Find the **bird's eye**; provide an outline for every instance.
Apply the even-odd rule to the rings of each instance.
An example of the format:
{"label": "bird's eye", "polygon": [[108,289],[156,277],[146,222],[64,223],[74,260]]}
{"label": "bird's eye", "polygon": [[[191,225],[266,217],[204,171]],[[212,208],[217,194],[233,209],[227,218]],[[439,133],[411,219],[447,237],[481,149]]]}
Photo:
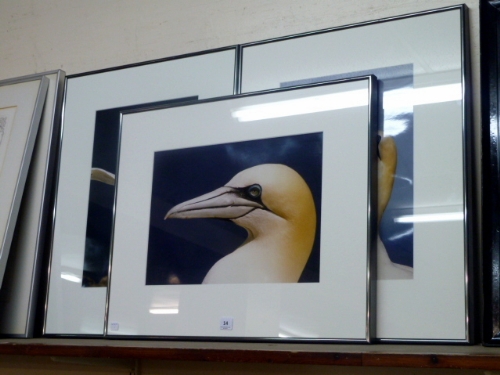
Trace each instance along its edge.
{"label": "bird's eye", "polygon": [[260,185],[256,184],[255,185],[251,185],[247,190],[248,194],[253,198],[258,198],[260,197],[262,193],[262,189]]}

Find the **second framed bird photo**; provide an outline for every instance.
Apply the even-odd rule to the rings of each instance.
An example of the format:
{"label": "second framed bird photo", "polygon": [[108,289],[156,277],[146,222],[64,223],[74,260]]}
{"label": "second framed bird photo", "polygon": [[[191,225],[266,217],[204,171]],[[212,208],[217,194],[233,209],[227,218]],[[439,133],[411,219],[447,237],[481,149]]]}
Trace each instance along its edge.
{"label": "second framed bird photo", "polygon": [[124,114],[122,119],[118,170],[107,331],[108,336],[171,337],[243,339],[325,339],[347,341],[370,341],[370,252],[375,239],[374,175],[371,168],[376,156],[376,126],[373,120],[375,79],[371,76],[330,83],[227,98]]}

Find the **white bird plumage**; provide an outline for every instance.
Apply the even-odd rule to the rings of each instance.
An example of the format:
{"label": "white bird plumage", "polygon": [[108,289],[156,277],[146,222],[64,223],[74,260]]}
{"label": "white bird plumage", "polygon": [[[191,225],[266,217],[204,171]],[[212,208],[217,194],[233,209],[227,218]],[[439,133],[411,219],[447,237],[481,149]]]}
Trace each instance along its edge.
{"label": "white bird plumage", "polygon": [[247,230],[248,236],[245,242],[230,254],[221,259],[212,267],[204,278],[203,283],[289,283],[298,281],[310,255],[314,242],[316,230],[316,211],[313,196],[307,184],[299,174],[289,167],[281,164],[263,164],[249,168],[238,173],[224,186],[209,193],[176,205],[166,214],[165,219],[176,218],[186,219],[195,218],[221,218],[228,219]]}

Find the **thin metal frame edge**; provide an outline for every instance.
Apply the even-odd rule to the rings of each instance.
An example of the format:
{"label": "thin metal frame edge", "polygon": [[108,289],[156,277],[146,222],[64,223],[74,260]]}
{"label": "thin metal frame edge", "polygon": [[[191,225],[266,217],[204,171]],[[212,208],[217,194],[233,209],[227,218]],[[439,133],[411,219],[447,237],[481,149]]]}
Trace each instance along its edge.
{"label": "thin metal frame edge", "polygon": [[327,33],[347,29],[361,27],[369,25],[383,23],[432,14],[450,11],[451,10],[460,9],[466,5],[464,4],[453,5],[439,8],[420,11],[394,16],[354,23],[311,31],[283,36],[274,38],[270,38],[259,41],[245,43],[241,45],[242,50],[247,47],[271,43],[285,40],[298,38]]}
{"label": "thin metal frame edge", "polygon": [[[53,248],[56,214],[56,210],[58,202],[57,195],[58,197],[59,185],[60,165],[62,146],[62,142],[64,130],[64,118],[67,95],[68,76],[66,76],[64,80],[64,89],[62,95],[63,96],[61,107],[59,133],[57,136],[57,147],[56,156],[57,162],[55,168],[52,211],[50,226],[51,229],[48,249],[49,253],[48,260],[48,265],[46,273],[45,298],[44,306],[43,323],[41,335],[44,337],[58,337],[61,335],[55,334],[46,334],[47,326],[47,317],[50,287],[50,281],[52,270]],[[69,335],[66,337],[74,337],[74,335]],[[101,336],[93,336],[97,338]]]}
{"label": "thin metal frame edge", "polygon": [[100,69],[73,74],[67,75],[66,78],[69,79],[81,77],[89,75],[94,75],[109,72],[144,66],[156,64],[165,62],[187,58],[200,56],[215,53],[223,52],[227,51],[234,50],[236,55],[239,45],[233,45],[229,46],[199,51],[177,55],[157,59],[134,63]]}
{"label": "thin metal frame edge", "polygon": [[368,191],[367,204],[368,208],[367,219],[367,267],[366,282],[367,292],[366,303],[367,307],[366,326],[366,339],[369,344],[376,336],[376,306],[377,258],[378,210],[377,206],[378,200],[378,166],[377,153],[378,109],[379,98],[378,95],[378,81],[375,75],[368,76],[369,90],[369,97],[368,156]]}
{"label": "thin metal frame edge", "polygon": [[56,74],[56,86],[54,92],[54,102],[51,111],[51,126],[49,144],[47,148],[47,160],[45,166],[45,177],[43,185],[42,203],[40,209],[40,220],[37,233],[36,252],[33,267],[33,275],[29,311],[26,331],[28,337],[33,337],[35,330],[35,321],[38,308],[39,296],[39,291],[43,285],[39,284],[43,271],[44,260],[47,254],[44,253],[48,238],[50,238],[51,212],[53,205],[54,193],[53,188],[55,180],[55,171],[57,164],[57,153],[58,147],[57,138],[59,133],[61,121],[60,115],[62,108],[62,103],[64,91],[65,72],[61,70],[43,73],[44,76]]}
{"label": "thin metal frame edge", "polygon": [[115,184],[115,188],[113,206],[112,228],[110,246],[110,250],[108,266],[108,278],[106,288],[106,296],[103,326],[103,337],[107,338],[109,334],[108,329],[109,311],[111,290],[112,268],[114,250],[115,236],[115,222],[117,201],[119,190],[119,169],[121,150],[121,143],[123,124],[123,118],[124,112],[120,112],[120,120],[118,140],[117,156],[116,163]]}
{"label": "thin metal frame edge", "polygon": [[481,177],[476,175],[475,163],[476,159],[474,139],[476,139],[472,118],[473,109],[472,102],[473,101],[471,75],[470,50],[470,37],[469,12],[466,5],[460,6],[461,18],[462,80],[462,155],[464,170],[463,182],[464,216],[464,246],[465,250],[464,259],[464,284],[466,320],[465,322],[466,342],[470,344],[475,344],[477,340],[476,328],[478,321],[476,307],[474,290],[478,284],[478,278],[475,272],[479,260],[474,250],[480,249],[479,228],[479,220],[476,219],[478,210],[476,200],[477,194],[476,181]]}
{"label": "thin metal frame edge", "polygon": [[236,95],[241,93],[241,80],[242,58],[242,49],[240,45],[237,45],[235,51],[235,57],[234,78],[234,83],[233,94]]}

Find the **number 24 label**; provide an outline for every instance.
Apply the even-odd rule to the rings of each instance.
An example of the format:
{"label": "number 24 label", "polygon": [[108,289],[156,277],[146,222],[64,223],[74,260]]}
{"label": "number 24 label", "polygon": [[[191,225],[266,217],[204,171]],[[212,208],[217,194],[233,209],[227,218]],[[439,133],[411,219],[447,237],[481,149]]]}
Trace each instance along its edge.
{"label": "number 24 label", "polygon": [[220,330],[232,330],[233,328],[233,318],[231,317],[222,317],[220,320]]}

